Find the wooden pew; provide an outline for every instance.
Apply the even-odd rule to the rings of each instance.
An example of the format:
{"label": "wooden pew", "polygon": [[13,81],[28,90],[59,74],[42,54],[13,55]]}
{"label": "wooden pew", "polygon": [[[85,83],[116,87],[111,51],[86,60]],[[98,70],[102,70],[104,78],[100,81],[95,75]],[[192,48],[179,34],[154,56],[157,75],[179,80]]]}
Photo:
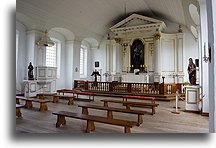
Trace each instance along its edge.
{"label": "wooden pew", "polygon": [[128,113],[133,114],[137,114],[138,116],[138,120],[137,124],[138,126],[143,123],[142,114],[143,116],[145,112],[146,113],[145,111],[133,110],[124,109],[120,108],[108,107],[93,105],[83,104],[79,104],[78,107],[82,107],[82,113],[84,114],[88,114],[88,108],[94,109],[105,110],[107,111],[107,118],[113,119],[113,113],[112,113],[113,111],[116,112]]}
{"label": "wooden pew", "polygon": [[[79,100],[94,101],[94,95],[96,94],[89,92],[83,92],[79,91],[67,90],[57,90],[57,91],[59,94],[60,96],[60,93],[63,93],[64,96],[65,93],[69,93],[73,94],[74,100],[76,99]],[[79,99],[78,95],[88,95],[89,97],[89,99],[82,99],[84,98],[80,99]],[[75,96],[76,93],[76,98]]]}
{"label": "wooden pew", "polygon": [[46,95],[47,96],[53,96],[58,94],[56,93],[41,93],[37,94],[37,97],[40,99],[44,99]]}
{"label": "wooden pew", "polygon": [[51,114],[57,115],[57,120],[56,127],[60,127],[60,125],[65,125],[66,123],[65,117],[68,117],[78,119],[87,120],[87,123],[86,132],[94,131],[95,129],[95,127],[94,122],[98,122],[108,124],[120,126],[123,126],[124,128],[124,132],[127,133],[131,133],[131,128],[136,125],[136,122],[130,121],[121,120],[117,119],[108,119],[110,118],[101,117],[90,115],[83,114],[70,112],[62,111],[58,111],[60,112],[54,112]]}
{"label": "wooden pew", "polygon": [[29,108],[33,106],[32,102],[36,102],[40,103],[40,106],[39,111],[48,110],[47,103],[47,102],[51,102],[48,100],[43,100],[35,98],[29,98],[20,96],[16,96],[16,103],[17,101],[19,105],[19,100],[24,100],[25,102],[25,106],[23,107],[28,108]]}
{"label": "wooden pew", "polygon": [[53,103],[55,103],[59,102],[59,98],[63,98],[68,99],[68,105],[74,104],[74,98],[73,100],[74,97],[73,96],[61,95],[54,95],[53,98]]}
{"label": "wooden pew", "polygon": [[16,104],[16,115],[17,117],[21,117],[22,115],[21,110],[20,112],[20,108],[24,107],[24,105]]}
{"label": "wooden pew", "polygon": [[120,103],[124,105],[126,105],[126,109],[130,109],[131,106],[138,107],[150,107],[152,110],[152,115],[156,114],[155,113],[155,106],[156,108],[159,104],[152,103],[138,102],[125,101],[115,100],[113,100],[105,99],[100,101],[104,102],[104,106],[107,107],[108,107],[108,102],[113,103]]}
{"label": "wooden pew", "polygon": [[131,99],[135,100],[133,99],[144,100],[149,100],[153,103],[155,103],[155,99],[157,98],[153,97],[148,97],[142,96],[138,96],[124,95],[126,96],[121,96],[123,97],[123,101],[127,101],[127,99]]}

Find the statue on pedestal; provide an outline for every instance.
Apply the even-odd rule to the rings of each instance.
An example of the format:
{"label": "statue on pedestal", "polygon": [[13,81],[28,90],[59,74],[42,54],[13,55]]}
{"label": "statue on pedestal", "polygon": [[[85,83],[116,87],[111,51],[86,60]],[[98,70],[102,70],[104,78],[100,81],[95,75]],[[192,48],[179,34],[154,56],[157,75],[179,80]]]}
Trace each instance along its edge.
{"label": "statue on pedestal", "polygon": [[31,62],[30,61],[28,68],[28,80],[34,80],[33,70],[34,68]]}
{"label": "statue on pedestal", "polygon": [[95,77],[94,82],[97,82],[97,76],[101,76],[97,70],[93,71],[94,72],[90,75],[93,76]]}
{"label": "statue on pedestal", "polygon": [[189,76],[189,80],[192,85],[196,85],[196,67],[194,63],[193,64],[193,60],[194,59],[190,58],[189,59],[188,70],[187,68]]}

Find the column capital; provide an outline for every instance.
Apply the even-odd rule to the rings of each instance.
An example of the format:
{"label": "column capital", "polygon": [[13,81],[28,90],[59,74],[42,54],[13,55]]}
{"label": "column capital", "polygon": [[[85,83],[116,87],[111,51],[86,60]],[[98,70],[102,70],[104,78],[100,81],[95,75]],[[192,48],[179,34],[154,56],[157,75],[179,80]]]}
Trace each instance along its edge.
{"label": "column capital", "polygon": [[161,34],[158,33],[154,35],[154,39],[156,40],[160,40]]}

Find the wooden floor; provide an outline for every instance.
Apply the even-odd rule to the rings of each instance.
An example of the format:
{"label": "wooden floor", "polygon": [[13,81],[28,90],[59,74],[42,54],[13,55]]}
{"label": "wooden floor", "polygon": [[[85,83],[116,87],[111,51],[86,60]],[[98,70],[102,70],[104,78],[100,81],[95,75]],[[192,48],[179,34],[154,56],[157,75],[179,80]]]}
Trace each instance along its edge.
{"label": "wooden floor", "polygon": [[[137,127],[136,126],[131,129],[131,133],[209,133],[209,119],[208,117],[193,113],[184,112],[184,103],[186,102],[180,101],[181,110],[180,108],[180,114],[172,114],[171,111],[173,111],[175,102],[173,101],[168,102],[160,101],[155,102],[160,104],[156,109],[156,113],[153,117],[151,114],[151,110],[146,108],[133,108],[136,109],[145,110],[150,113],[143,116],[144,123]],[[81,113],[81,108],[77,107],[79,103],[84,103],[81,101],[75,101],[74,105],[67,105],[67,100],[60,99],[60,103],[48,103],[48,111],[39,112],[39,103],[33,103],[33,108],[27,109],[21,107],[22,117],[16,118],[16,129],[17,133],[26,133],[24,132],[33,133],[85,133],[86,125],[86,121],[77,119],[66,118],[67,124],[58,128],[55,127],[56,120],[56,116],[51,113],[57,111],[70,111],[74,112]],[[91,133],[124,133],[123,127],[99,123],[95,123],[95,131]],[[128,114],[124,113],[113,112],[114,118],[135,121],[137,121],[137,115]],[[95,115],[102,116],[106,117],[106,111],[90,109],[89,112],[90,115]],[[84,102],[87,103],[99,105],[103,105],[100,100],[109,98],[110,97],[106,97],[96,96],[94,102]],[[116,107],[124,108],[121,104],[111,104],[111,106]],[[121,99],[119,98],[110,98],[112,99]],[[25,103],[21,101],[21,105]],[[87,97],[86,95],[82,98]]]}

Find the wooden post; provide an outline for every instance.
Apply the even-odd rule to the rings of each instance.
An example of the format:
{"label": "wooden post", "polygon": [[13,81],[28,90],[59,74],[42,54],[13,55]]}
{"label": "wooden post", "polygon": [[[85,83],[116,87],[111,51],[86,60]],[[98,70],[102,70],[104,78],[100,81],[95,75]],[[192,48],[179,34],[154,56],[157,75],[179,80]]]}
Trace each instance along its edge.
{"label": "wooden post", "polygon": [[138,114],[138,123],[139,125],[143,123],[142,115],[140,114]]}
{"label": "wooden post", "polygon": [[86,90],[90,89],[88,88],[89,84],[88,86],[88,81],[87,81],[85,82],[84,83],[84,89]]}
{"label": "wooden post", "polygon": [[130,110],[130,104],[126,104],[126,109]]}
{"label": "wooden post", "polygon": [[113,83],[111,81],[109,84],[109,91],[112,92],[113,90]]}
{"label": "wooden post", "polygon": [[163,94],[163,95],[167,94],[167,88],[166,87],[167,85],[163,83],[159,84],[159,94]]}
{"label": "wooden post", "polygon": [[68,105],[74,104],[74,102],[73,97],[69,97],[68,100],[69,98]]}
{"label": "wooden post", "polygon": [[59,97],[57,96],[53,96],[53,103],[57,103],[59,101]]}
{"label": "wooden post", "polygon": [[45,102],[41,102],[40,105],[39,111],[48,110],[47,103]]}
{"label": "wooden post", "polygon": [[132,92],[132,87],[131,83],[128,83],[127,88],[127,92],[130,93]]}
{"label": "wooden post", "polygon": [[18,97],[17,99],[16,97],[16,104],[20,104]]}
{"label": "wooden post", "polygon": [[131,133],[130,127],[126,127],[125,125],[124,130],[124,132],[127,133]]}
{"label": "wooden post", "polygon": [[25,107],[28,108],[32,107],[33,105],[32,106],[32,101],[30,100],[26,100]]}
{"label": "wooden post", "polygon": [[60,125],[65,125],[66,123],[65,116],[59,115],[58,114],[57,119],[56,127],[60,127]]}
{"label": "wooden post", "polygon": [[17,117],[21,117],[21,113],[20,108],[16,108],[16,115]]}
{"label": "wooden post", "polygon": [[104,107],[108,107],[108,102],[106,101],[104,101]]}
{"label": "wooden post", "polygon": [[84,114],[88,115],[88,108],[86,107],[82,107],[82,114]]}
{"label": "wooden post", "polygon": [[113,116],[112,111],[108,110],[107,113],[107,118],[112,119],[113,119]]}
{"label": "wooden post", "polygon": [[156,114],[155,113],[155,106],[152,106],[152,115]]}
{"label": "wooden post", "polygon": [[94,131],[95,129],[94,121],[88,120],[87,121],[87,127],[86,132],[89,133],[90,131]]}

